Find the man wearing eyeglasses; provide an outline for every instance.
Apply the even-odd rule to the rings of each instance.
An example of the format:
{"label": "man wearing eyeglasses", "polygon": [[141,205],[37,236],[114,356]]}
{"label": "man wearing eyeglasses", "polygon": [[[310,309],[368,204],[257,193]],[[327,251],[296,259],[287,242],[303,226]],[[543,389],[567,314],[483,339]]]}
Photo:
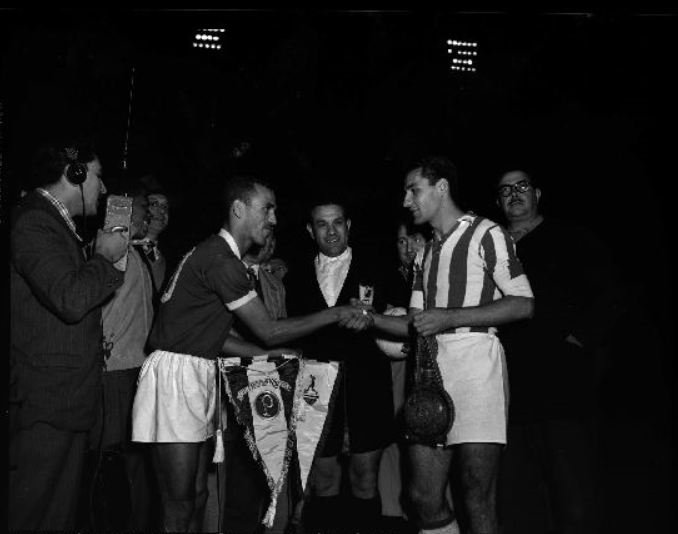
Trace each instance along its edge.
{"label": "man wearing eyeglasses", "polygon": [[543,217],[538,211],[538,205],[542,190],[534,186],[526,174],[521,171],[515,171],[505,174],[502,178],[497,189],[498,201],[504,215],[508,220],[508,230],[516,242],[543,221]]}
{"label": "man wearing eyeglasses", "polygon": [[552,516],[558,532],[599,533],[593,476],[594,454],[591,426],[595,410],[594,376],[596,369],[595,352],[605,345],[618,316],[617,295],[613,266],[602,244],[587,229],[542,215],[539,208],[542,192],[532,175],[515,168],[502,175],[497,185],[496,202],[507,221],[507,229],[516,244],[516,251],[528,277],[537,303],[534,319],[506,324],[499,332],[506,353],[511,392],[508,437],[500,481],[500,501],[507,531],[524,532],[529,526],[525,521],[538,516],[533,509],[529,515],[518,511],[524,503],[525,474],[535,471],[519,461],[524,457],[535,464],[548,490]]}

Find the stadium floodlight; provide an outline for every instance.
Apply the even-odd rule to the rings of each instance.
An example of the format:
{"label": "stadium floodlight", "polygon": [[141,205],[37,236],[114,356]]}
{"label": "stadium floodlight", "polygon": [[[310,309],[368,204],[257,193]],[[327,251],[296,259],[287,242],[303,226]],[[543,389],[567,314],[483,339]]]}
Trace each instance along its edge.
{"label": "stadium floodlight", "polygon": [[204,49],[219,50],[221,49],[225,31],[225,29],[212,28],[198,29],[194,35],[193,48]]}
{"label": "stadium floodlight", "polygon": [[446,40],[448,54],[451,58],[451,69],[460,72],[477,72],[476,66],[478,53],[477,49],[479,44],[476,41],[451,39]]}

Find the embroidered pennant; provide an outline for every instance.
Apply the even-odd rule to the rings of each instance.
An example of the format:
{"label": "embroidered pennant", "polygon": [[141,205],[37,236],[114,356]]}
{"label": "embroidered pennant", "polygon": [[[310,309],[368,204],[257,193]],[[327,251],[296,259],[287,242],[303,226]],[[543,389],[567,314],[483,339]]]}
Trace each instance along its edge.
{"label": "embroidered pennant", "polygon": [[229,400],[233,406],[238,423],[245,429],[245,440],[255,460],[264,472],[271,495],[271,503],[262,523],[270,528],[273,524],[278,497],[287,474],[294,446],[296,441],[304,489],[331,405],[338,364],[302,360],[293,355],[274,359],[265,355],[252,358],[219,358],[218,363]]}
{"label": "embroidered pennant", "polygon": [[313,360],[304,360],[303,368],[300,374],[301,377],[299,391],[303,401],[298,403],[298,410],[296,414],[296,431],[297,451],[300,469],[302,488],[304,491],[318,446],[323,442],[328,429],[337,388],[335,386],[339,368],[339,362],[320,362]]}

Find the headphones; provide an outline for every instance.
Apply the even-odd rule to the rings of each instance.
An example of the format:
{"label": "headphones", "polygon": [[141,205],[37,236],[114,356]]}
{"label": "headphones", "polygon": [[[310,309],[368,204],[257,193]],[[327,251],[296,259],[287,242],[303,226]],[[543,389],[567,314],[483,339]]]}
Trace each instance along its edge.
{"label": "headphones", "polygon": [[78,153],[77,149],[73,148],[66,148],[65,151],[69,161],[66,170],[66,178],[72,185],[81,186],[86,181],[87,175],[87,169],[85,165],[77,161]]}

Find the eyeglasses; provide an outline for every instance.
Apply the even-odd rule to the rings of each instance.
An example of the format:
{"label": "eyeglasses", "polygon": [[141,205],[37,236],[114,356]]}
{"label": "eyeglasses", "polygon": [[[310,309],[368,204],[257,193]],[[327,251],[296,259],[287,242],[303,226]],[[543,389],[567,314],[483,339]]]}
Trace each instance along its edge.
{"label": "eyeglasses", "polygon": [[511,195],[513,191],[524,193],[528,191],[531,187],[531,183],[527,180],[522,180],[516,183],[504,185],[497,187],[499,195],[503,197],[507,197]]}

